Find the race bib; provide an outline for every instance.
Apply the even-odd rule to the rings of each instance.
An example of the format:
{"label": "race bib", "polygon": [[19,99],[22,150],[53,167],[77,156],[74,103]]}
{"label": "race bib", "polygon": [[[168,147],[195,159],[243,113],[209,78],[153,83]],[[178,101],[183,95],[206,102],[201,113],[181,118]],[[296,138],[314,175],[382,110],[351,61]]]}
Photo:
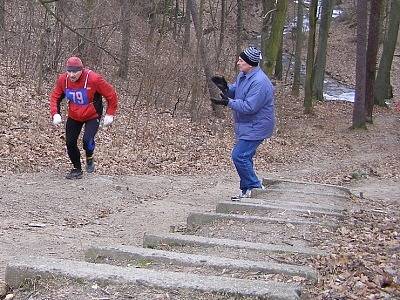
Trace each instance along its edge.
{"label": "race bib", "polygon": [[88,95],[87,90],[86,88],[82,88],[80,89],[67,89],[66,88],[65,93],[67,100],[77,105],[88,105],[89,103]]}

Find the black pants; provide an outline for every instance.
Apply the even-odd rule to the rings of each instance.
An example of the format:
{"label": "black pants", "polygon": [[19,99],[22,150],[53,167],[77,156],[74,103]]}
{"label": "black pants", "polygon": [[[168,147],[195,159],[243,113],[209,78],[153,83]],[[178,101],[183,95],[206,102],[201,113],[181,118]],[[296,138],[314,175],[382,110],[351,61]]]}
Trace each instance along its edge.
{"label": "black pants", "polygon": [[83,139],[83,147],[86,153],[86,157],[92,157],[95,147],[95,143],[94,138],[98,130],[100,122],[99,118],[89,120],[85,122],[79,122],[68,117],[66,124],[66,143],[68,155],[74,167],[74,168],[81,169],[80,152],[77,143],[78,138],[84,124],[85,125]]}

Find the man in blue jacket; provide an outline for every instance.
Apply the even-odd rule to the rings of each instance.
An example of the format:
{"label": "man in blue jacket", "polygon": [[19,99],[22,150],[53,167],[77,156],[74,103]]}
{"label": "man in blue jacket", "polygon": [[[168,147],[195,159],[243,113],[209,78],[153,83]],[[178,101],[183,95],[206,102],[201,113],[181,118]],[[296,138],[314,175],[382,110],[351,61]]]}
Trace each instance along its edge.
{"label": "man in blue jacket", "polygon": [[244,50],[239,56],[237,64],[239,68],[240,72],[237,77],[235,83],[228,85],[224,77],[216,76],[212,77],[212,80],[222,92],[220,98],[211,98],[212,102],[217,105],[224,105],[229,107],[233,112],[236,141],[232,153],[232,158],[240,179],[240,195],[231,198],[236,202],[242,198],[250,198],[252,188],[263,188],[262,183],[256,175],[253,166],[253,158],[259,145],[267,138],[271,137],[273,133],[275,125],[274,88],[271,82],[267,76],[258,65],[260,60],[260,51],[252,46]]}

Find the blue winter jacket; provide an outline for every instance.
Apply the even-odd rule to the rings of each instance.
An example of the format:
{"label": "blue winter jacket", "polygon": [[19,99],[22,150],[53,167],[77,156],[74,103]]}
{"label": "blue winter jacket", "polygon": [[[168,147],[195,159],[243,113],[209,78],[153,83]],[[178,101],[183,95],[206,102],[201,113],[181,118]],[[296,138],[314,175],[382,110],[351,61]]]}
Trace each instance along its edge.
{"label": "blue winter jacket", "polygon": [[229,89],[228,95],[230,98],[228,105],[233,111],[236,139],[247,140],[262,140],[272,136],[275,125],[274,90],[273,86],[266,74],[262,71],[260,67],[256,67],[247,74],[240,72],[237,77],[236,82],[228,85]]}

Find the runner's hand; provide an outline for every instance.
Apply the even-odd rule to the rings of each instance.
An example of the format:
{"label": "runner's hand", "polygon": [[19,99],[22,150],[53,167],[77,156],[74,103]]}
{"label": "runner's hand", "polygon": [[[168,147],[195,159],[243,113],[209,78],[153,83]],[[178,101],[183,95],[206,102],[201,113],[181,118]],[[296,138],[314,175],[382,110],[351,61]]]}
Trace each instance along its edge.
{"label": "runner's hand", "polygon": [[60,114],[54,114],[53,117],[53,125],[57,126],[58,125],[62,123],[62,119]]}
{"label": "runner's hand", "polygon": [[111,115],[105,115],[103,122],[103,123],[104,126],[108,126],[113,122],[113,118],[115,118]]}

